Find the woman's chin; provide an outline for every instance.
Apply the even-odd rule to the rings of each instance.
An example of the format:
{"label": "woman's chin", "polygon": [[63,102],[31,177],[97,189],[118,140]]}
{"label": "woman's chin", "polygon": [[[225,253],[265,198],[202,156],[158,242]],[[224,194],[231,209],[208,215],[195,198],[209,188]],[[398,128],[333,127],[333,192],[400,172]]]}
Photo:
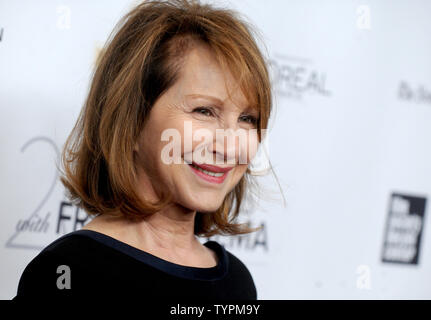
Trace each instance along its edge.
{"label": "woman's chin", "polygon": [[204,206],[200,205],[195,207],[196,208],[195,210],[196,212],[209,213],[214,212],[220,208],[220,205],[216,206]]}
{"label": "woman's chin", "polygon": [[200,198],[202,199],[196,198],[198,199],[185,199],[181,201],[176,201],[177,204],[185,208],[190,211],[193,211],[205,213],[209,213],[214,212],[219,209],[223,202],[223,199],[210,199]]}

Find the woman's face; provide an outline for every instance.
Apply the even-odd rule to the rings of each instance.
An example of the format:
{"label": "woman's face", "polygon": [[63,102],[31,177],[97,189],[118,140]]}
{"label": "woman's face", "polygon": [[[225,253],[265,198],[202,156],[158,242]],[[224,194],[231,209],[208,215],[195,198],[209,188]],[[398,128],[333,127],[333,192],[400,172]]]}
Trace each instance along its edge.
{"label": "woman's face", "polygon": [[[203,45],[197,45],[187,55],[178,81],[157,100],[151,111],[147,122],[135,147],[139,180],[139,191],[146,199],[150,199],[163,190],[169,190],[174,196],[174,202],[186,208],[202,212],[216,211],[221,205],[225,197],[237,184],[245,172],[250,161],[255,155],[256,149],[252,147],[258,144],[256,135],[246,135],[247,142],[236,137],[233,144],[228,144],[228,139],[217,139],[216,131],[223,134],[227,130],[249,132],[256,128],[257,111],[248,108],[246,99],[229,72],[222,71],[207,47]],[[176,149],[178,156],[171,165],[166,163],[166,150]],[[198,131],[213,135],[193,141],[193,135]],[[178,139],[172,139],[171,132],[178,132]],[[201,171],[206,163],[216,167],[206,167],[207,172]],[[162,141],[163,134],[171,137],[168,141]],[[231,93],[231,98],[228,98],[227,87]],[[239,154],[246,155],[246,162]],[[175,156],[173,151],[167,155]],[[193,165],[200,165],[199,169]]]}

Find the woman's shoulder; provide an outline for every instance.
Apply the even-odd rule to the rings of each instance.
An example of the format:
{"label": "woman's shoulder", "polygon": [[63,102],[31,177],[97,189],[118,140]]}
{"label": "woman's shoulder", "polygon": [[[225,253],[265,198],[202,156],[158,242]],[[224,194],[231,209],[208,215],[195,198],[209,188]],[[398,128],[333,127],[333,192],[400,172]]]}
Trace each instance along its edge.
{"label": "woman's shoulder", "polygon": [[81,230],[68,233],[60,237],[49,244],[31,261],[29,265],[34,265],[52,262],[60,262],[66,260],[69,262],[76,262],[80,261],[84,258],[94,257],[94,255],[97,243],[93,241],[89,237],[83,236],[82,231]]}
{"label": "woman's shoulder", "polygon": [[[53,241],[35,256],[26,266],[20,278],[17,291],[17,298],[30,297],[45,296],[53,293],[58,294],[63,288],[67,288],[68,283],[67,278],[72,273],[86,274],[88,270],[85,266],[89,266],[89,259],[95,259],[95,253],[100,250],[92,250],[95,245],[88,237],[83,237],[78,233],[74,232],[70,232]],[[67,290],[62,291],[67,293]]]}
{"label": "woman's shoulder", "polygon": [[[214,246],[219,246],[226,256],[226,260],[228,265],[228,272],[224,282],[228,284],[228,285],[232,284],[232,288],[229,288],[231,294],[241,296],[246,299],[250,299],[254,300],[257,299],[257,292],[254,280],[252,274],[249,269],[243,261],[235,254],[231,251],[225,248],[225,246],[217,241],[211,240]],[[236,293],[231,290],[240,291]]]}
{"label": "woman's shoulder", "polygon": [[246,265],[238,256],[234,254],[230,251],[226,249],[225,248],[229,261],[230,272],[236,274],[234,275],[239,275],[252,281],[253,281],[253,278],[249,269]]}
{"label": "woman's shoulder", "polygon": [[96,265],[98,260],[101,259],[105,260],[110,257],[112,249],[95,240],[93,236],[89,235],[90,231],[86,230],[75,230],[77,231],[70,232],[60,237],[49,244],[34,257],[27,266],[25,270],[30,269],[30,270],[43,268],[49,265],[56,265],[68,263],[75,266],[82,265],[80,266]]}
{"label": "woman's shoulder", "polygon": [[216,240],[210,239],[205,244],[205,246],[209,247],[216,251],[218,255],[222,255],[227,261],[232,272],[239,273],[237,272],[244,273],[251,276],[249,269],[248,269],[243,261],[236,255],[228,249],[227,249],[223,243]]}

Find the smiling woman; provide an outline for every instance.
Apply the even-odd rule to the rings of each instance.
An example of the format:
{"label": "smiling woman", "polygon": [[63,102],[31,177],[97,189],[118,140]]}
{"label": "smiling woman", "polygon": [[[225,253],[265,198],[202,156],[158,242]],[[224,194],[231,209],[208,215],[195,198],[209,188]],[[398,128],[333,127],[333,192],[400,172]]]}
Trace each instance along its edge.
{"label": "smiling woman", "polygon": [[[242,200],[249,185],[251,172],[248,167],[257,150],[249,147],[260,142],[271,112],[271,89],[266,63],[252,35],[252,27],[235,12],[192,1],[144,1],[123,18],[102,52],[97,64],[87,99],[77,122],[64,147],[63,154],[64,173],[61,179],[72,201],[94,218],[81,230],[66,234],[43,250],[27,267],[20,281],[17,297],[32,297],[40,294],[63,295],[91,294],[117,296],[126,290],[150,298],[173,297],[239,299],[257,299],[257,293],[251,274],[241,261],[214,240],[201,244],[197,237],[218,234],[235,235],[257,230],[234,222],[240,211]],[[59,290],[57,268],[64,264],[72,275],[68,290]],[[181,139],[177,142],[162,139],[166,131],[175,132],[183,138],[194,132],[203,139]],[[176,160],[168,164],[163,159],[163,150],[170,142],[176,151]],[[255,130],[256,135],[246,135],[244,144],[232,132]],[[224,143],[225,136],[234,138],[232,143]],[[239,161],[245,153],[247,161]],[[227,134],[218,139],[220,131]]]}

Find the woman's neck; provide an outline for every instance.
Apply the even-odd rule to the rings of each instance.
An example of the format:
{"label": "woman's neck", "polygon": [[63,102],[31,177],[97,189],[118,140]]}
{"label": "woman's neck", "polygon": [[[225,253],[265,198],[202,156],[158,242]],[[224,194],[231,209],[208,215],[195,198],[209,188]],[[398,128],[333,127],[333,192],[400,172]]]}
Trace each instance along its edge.
{"label": "woman's neck", "polygon": [[195,211],[188,211],[180,207],[174,206],[145,218],[138,222],[133,222],[123,217],[114,217],[106,215],[99,215],[83,227],[83,229],[97,231],[108,235],[116,239],[161,258],[178,264],[211,267],[216,264],[217,258],[213,251],[202,245],[194,234],[194,227]]}

